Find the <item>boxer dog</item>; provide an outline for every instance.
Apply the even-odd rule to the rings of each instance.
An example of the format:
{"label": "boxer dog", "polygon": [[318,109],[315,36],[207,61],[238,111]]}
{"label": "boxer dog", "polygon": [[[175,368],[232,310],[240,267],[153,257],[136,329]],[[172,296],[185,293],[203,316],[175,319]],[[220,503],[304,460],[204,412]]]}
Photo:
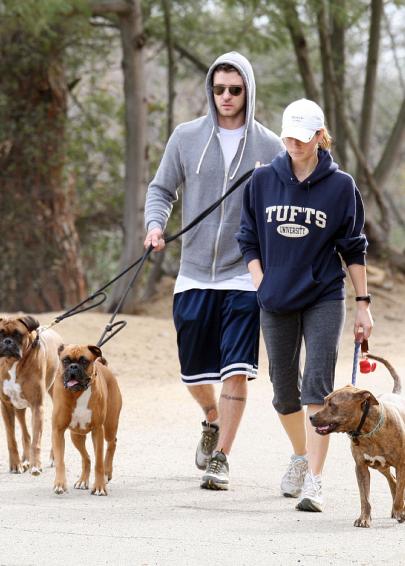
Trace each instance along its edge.
{"label": "boxer dog", "polygon": [[[52,397],[52,388],[59,362],[58,355],[58,348],[62,341],[59,335],[51,329],[41,331],[38,321],[31,316],[22,316],[17,318],[9,317],[0,318],[0,396],[1,410],[6,430],[9,455],[10,472],[15,473],[21,473],[29,468],[32,475],[40,475],[41,469],[40,452],[44,418],[44,403],[46,390]],[[15,434],[15,415],[19,421],[22,431],[23,454],[21,459],[18,450]],[[32,410],[32,442],[26,425],[25,414],[27,406]]]}
{"label": "boxer dog", "polygon": [[[59,347],[60,364],[54,387],[53,398],[54,399],[52,421],[52,443],[55,459],[56,471],[54,491],[57,495],[67,491],[67,484],[64,460],[64,432],[69,427],[72,441],[82,456],[82,474],[74,485],[75,489],[89,489],[90,459],[85,446],[86,434],[91,431],[95,455],[95,480],[91,493],[97,495],[107,495],[106,484],[112,478],[113,460],[116,447],[116,436],[122,403],[121,395],[117,380],[106,364],[99,347],[95,346],[69,345]],[[107,443],[107,451],[103,460],[104,438]]]}
{"label": "boxer dog", "polygon": [[[369,358],[382,362],[390,372],[394,380],[393,393],[384,394],[376,398],[371,392],[348,385],[333,392],[325,398],[323,409],[309,417],[317,433],[324,435],[334,432],[346,432],[351,439],[351,448],[356,466],[356,474],[361,500],[361,515],[354,521],[354,526],[366,528],[371,526],[370,483],[369,467],[377,470],[385,476],[389,485],[393,501],[391,516],[401,523],[405,521],[404,495],[405,487],[405,398],[401,396],[401,381],[399,376],[391,365],[383,358],[368,353]],[[395,478],[391,472],[390,467],[395,468]]]}

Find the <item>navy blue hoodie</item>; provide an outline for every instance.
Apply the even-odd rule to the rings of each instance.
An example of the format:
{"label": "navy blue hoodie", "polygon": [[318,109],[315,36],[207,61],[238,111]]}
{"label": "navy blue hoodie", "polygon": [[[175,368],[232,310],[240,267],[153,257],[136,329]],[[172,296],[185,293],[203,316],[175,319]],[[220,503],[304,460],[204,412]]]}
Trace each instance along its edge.
{"label": "navy blue hoodie", "polygon": [[310,176],[302,182],[298,181],[292,171],[290,158],[287,152],[280,153],[271,164],[257,169],[245,189],[241,218],[240,230],[236,236],[247,265],[253,259],[260,259],[265,274],[257,293],[260,306],[268,312],[285,313],[306,308],[319,301],[344,299],[344,272],[340,256],[347,265],[356,264],[364,265],[367,241],[362,231],[364,224],[364,211],[361,197],[352,177],[339,169],[328,151],[318,150],[318,165]]}

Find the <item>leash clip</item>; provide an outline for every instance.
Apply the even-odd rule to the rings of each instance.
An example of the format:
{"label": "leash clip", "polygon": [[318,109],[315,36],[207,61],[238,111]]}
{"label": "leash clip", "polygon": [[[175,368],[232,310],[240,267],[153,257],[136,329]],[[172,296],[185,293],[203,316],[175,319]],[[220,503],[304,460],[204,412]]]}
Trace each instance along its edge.
{"label": "leash clip", "polygon": [[[103,333],[99,341],[98,340],[97,346],[101,348],[101,346],[102,346],[112,338],[127,325],[127,321],[122,320],[111,324],[111,323],[107,324]],[[106,334],[110,333],[108,336]],[[113,328],[115,328],[114,332]]]}

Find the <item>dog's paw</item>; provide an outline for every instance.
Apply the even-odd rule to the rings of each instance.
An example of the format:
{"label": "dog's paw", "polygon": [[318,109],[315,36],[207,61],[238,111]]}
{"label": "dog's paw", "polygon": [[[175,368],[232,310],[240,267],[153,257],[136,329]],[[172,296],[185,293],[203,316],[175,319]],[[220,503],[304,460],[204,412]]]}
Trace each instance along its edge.
{"label": "dog's paw", "polygon": [[87,480],[79,479],[79,480],[75,482],[74,487],[76,489],[83,490],[87,490],[89,487],[88,482]]}
{"label": "dog's paw", "polygon": [[65,482],[55,482],[54,487],[53,489],[55,494],[60,495],[66,492],[67,492],[67,487]]}
{"label": "dog's paw", "polygon": [[29,470],[30,465],[29,464],[29,460],[25,459],[26,460],[23,460],[22,464],[23,472],[27,472],[25,471]]}
{"label": "dog's paw", "polygon": [[393,508],[391,517],[395,519],[400,523],[401,523],[405,522],[405,510],[394,510]]}
{"label": "dog's paw", "polygon": [[94,485],[91,492],[92,495],[101,496],[107,496],[107,491],[105,485]]}
{"label": "dog's paw", "polygon": [[354,525],[355,527],[370,528],[371,524],[371,519],[369,518],[365,518],[360,516],[359,518],[355,520]]}
{"label": "dog's paw", "polygon": [[30,469],[30,474],[34,476],[39,476],[42,472],[42,468],[36,466],[32,466]]}
{"label": "dog's paw", "polygon": [[17,463],[10,464],[10,473],[15,474],[21,474],[25,472],[26,470],[21,462]]}

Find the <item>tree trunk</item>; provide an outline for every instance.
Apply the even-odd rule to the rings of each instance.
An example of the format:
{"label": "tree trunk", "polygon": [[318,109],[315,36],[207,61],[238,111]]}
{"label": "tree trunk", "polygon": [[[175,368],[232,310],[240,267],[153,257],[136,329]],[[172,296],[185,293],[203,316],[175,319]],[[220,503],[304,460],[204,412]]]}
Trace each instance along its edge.
{"label": "tree trunk", "polygon": [[377,67],[379,54],[380,32],[383,9],[383,0],[372,0],[371,5],[371,15],[368,51],[366,69],[366,75],[363,92],[361,119],[359,131],[359,145],[366,159],[369,159],[370,138],[371,134],[372,118],[375,97],[377,74]]}
{"label": "tree trunk", "polygon": [[[405,256],[396,252],[390,247],[389,240],[391,224],[390,212],[385,200],[382,188],[372,171],[366,158],[358,142],[352,125],[347,116],[344,92],[333,62],[332,38],[325,23],[325,4],[322,0],[321,9],[318,4],[318,31],[322,41],[324,64],[327,70],[335,102],[336,119],[340,124],[347,142],[354,154],[358,168],[364,173],[364,181],[379,210],[366,223],[366,233],[371,244],[370,249],[374,256],[388,258],[392,265],[405,272]],[[405,101],[399,110],[396,122],[392,130],[386,148],[390,146],[391,152],[385,150],[379,164],[376,169],[376,173],[381,179],[385,179],[393,162],[399,154],[402,139],[405,133]],[[290,22],[286,22],[286,26],[290,33],[292,41],[295,47],[297,37],[301,37],[301,43],[305,46],[304,53],[299,57],[297,53],[297,65],[302,77],[305,89],[303,58],[306,61],[304,66],[310,68],[303,29],[294,1],[289,0],[288,4],[290,12],[293,16]],[[374,28],[378,24],[374,23]]]}
{"label": "tree trunk", "polygon": [[0,310],[34,312],[63,309],[83,300],[86,292],[86,284],[79,256],[79,243],[74,223],[75,195],[72,183],[64,178],[65,143],[65,126],[67,115],[67,89],[60,46],[63,38],[52,36],[46,46],[38,39],[33,39],[22,31],[1,39],[0,78],[1,99],[0,108],[0,133],[1,137],[0,172],[0,196],[2,247],[2,259],[0,263]]}
{"label": "tree trunk", "polygon": [[[128,12],[118,14],[123,53],[123,59],[122,64],[124,77],[125,121],[126,132],[125,137],[125,200],[124,223],[124,245],[120,260],[120,270],[124,269],[143,253],[144,227],[144,205],[147,183],[147,166],[146,103],[144,67],[144,47],[145,39],[144,35],[140,0],[132,0],[127,3]],[[132,274],[131,272],[116,283],[112,290],[109,308],[112,309],[118,304]],[[121,308],[121,312],[131,313],[135,312],[137,297],[136,287],[134,286]]]}
{"label": "tree trunk", "polygon": [[[341,92],[345,93],[345,30],[344,13],[346,9],[345,0],[332,0],[332,27],[331,42],[334,48],[332,53],[333,61],[333,66]],[[342,169],[347,168],[347,149],[346,138],[344,128],[338,116],[335,102],[334,107],[334,116],[333,121],[332,134],[335,139],[335,144],[336,150]]]}
{"label": "tree trunk", "polygon": [[319,93],[314,74],[312,70],[309,53],[308,45],[297,10],[297,3],[293,0],[282,0],[281,7],[283,11],[286,26],[290,34],[296,57],[299,70],[307,98],[319,103]]}
{"label": "tree trunk", "polygon": [[[334,88],[334,80],[338,81],[341,91],[344,91],[344,29],[340,21],[339,14],[335,5],[330,6],[327,0],[321,0],[317,6],[317,21],[320,51],[320,56],[322,61],[323,77],[323,90],[325,105],[326,124],[330,129],[335,142],[336,152],[342,168],[345,168],[346,158],[346,138],[344,128],[340,116],[339,102],[336,99]],[[331,43],[335,47],[330,54],[329,46]],[[343,104],[345,99],[343,97],[340,104]]]}
{"label": "tree trunk", "polygon": [[[372,120],[376,88],[378,59],[379,55],[380,32],[383,10],[383,0],[372,0],[371,5],[370,27],[365,79],[361,110],[361,118],[359,128],[359,146],[366,159],[369,160]],[[364,186],[364,174],[361,165],[358,165],[356,176]]]}
{"label": "tree trunk", "polygon": [[171,23],[171,13],[170,2],[167,0],[162,0],[162,5],[164,13],[165,27],[165,36],[167,55],[167,138],[168,140],[173,130],[174,119],[173,114],[174,108],[175,92],[174,88],[175,80],[174,44],[173,39]]}
{"label": "tree trunk", "polygon": [[[165,39],[167,55],[167,107],[166,114],[167,118],[166,123],[166,139],[168,140],[174,128],[174,121],[175,79],[176,69],[174,55],[174,45],[171,22],[171,8],[169,0],[161,0],[164,17],[165,27]],[[146,284],[142,294],[142,300],[147,301],[156,294],[157,286],[163,275],[163,265],[166,252],[166,248],[157,254],[153,254],[153,264],[148,274]]]}
{"label": "tree trunk", "polygon": [[322,66],[322,87],[324,107],[324,111],[327,125],[331,132],[335,132],[335,104],[329,69],[329,62],[326,57],[325,40],[325,36],[331,34],[330,17],[327,0],[320,0],[317,6],[317,21],[320,50],[320,54]]}

